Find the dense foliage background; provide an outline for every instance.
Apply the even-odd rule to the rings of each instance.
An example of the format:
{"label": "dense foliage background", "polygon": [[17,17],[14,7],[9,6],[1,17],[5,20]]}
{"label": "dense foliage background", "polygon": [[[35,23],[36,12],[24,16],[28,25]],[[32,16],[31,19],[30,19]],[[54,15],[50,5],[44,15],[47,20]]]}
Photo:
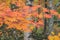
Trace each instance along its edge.
{"label": "dense foliage background", "polygon": [[[59,38],[60,36],[60,1],[58,0],[53,0],[53,5],[55,10],[50,10],[49,7],[45,8],[45,4],[47,4],[48,7],[49,5],[49,0],[45,3],[45,0],[36,0],[32,1],[32,0],[31,1],[25,0],[0,0],[0,40],[25,40],[25,38],[23,38],[27,36],[28,35],[30,35],[26,38],[31,38],[33,40],[50,40],[56,38],[59,40],[60,40]],[[50,28],[49,27],[50,19],[52,18],[52,14],[54,16],[53,20],[54,19],[53,29],[52,30],[54,31],[49,32],[49,29],[52,29]],[[27,34],[27,32],[31,32],[30,33],[25,36],[24,35],[25,35],[25,31]],[[55,38],[52,38],[53,37]]]}

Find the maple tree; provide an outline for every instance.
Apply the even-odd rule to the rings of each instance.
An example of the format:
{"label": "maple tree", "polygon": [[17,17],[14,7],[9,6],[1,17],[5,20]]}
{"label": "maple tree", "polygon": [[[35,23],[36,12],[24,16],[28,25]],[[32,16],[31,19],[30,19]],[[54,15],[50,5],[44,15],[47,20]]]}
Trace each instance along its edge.
{"label": "maple tree", "polygon": [[[43,18],[44,18],[48,19],[52,17],[52,15],[58,16],[58,18],[60,18],[60,14],[58,14],[58,12],[54,10],[50,10],[41,6],[42,5],[35,5],[31,7],[30,6],[26,6],[24,2],[26,1],[19,0],[19,1],[20,2],[16,1],[13,0],[12,3],[13,4],[14,4],[20,8],[14,9],[14,11],[11,10],[10,5],[9,7],[7,2],[7,4],[3,3],[1,3],[0,8],[1,12],[0,10],[0,25],[1,27],[3,23],[7,24],[8,25],[7,29],[12,28],[14,28],[18,30],[27,31],[32,31],[35,26],[38,28],[41,26],[44,26],[44,22]],[[42,8],[42,12],[38,14],[38,8]],[[46,14],[46,12],[49,12],[49,14]],[[31,8],[32,11],[30,11]],[[21,4],[22,2],[22,6]],[[9,0],[9,2],[10,2],[10,1]],[[4,7],[4,5],[5,5],[5,6]],[[43,16],[43,14],[44,14],[44,15]]]}

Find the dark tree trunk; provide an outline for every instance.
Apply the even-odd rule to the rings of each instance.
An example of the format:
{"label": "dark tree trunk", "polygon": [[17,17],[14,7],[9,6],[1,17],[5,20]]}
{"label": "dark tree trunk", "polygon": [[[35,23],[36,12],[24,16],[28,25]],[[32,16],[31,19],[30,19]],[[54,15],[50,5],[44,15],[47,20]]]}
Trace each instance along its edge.
{"label": "dark tree trunk", "polygon": [[[47,27],[46,29],[47,24],[47,20],[48,19],[44,18],[44,35],[46,32]],[[47,8],[47,3],[46,5],[47,0],[45,0],[45,8]]]}

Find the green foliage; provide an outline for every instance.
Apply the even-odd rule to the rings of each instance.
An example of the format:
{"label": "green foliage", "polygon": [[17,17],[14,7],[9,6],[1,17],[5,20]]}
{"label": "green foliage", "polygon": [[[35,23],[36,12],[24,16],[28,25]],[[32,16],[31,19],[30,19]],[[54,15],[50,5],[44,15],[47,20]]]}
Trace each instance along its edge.
{"label": "green foliage", "polygon": [[14,29],[8,29],[10,30],[6,30],[2,32],[2,35],[0,35],[0,40],[23,40],[23,33],[21,31]]}
{"label": "green foliage", "polygon": [[12,10],[19,8],[20,7],[16,6],[16,4],[10,4],[11,11]]}
{"label": "green foliage", "polygon": [[45,39],[46,36],[43,34],[43,27],[41,27],[37,29],[37,28],[34,29],[30,37],[34,38],[34,40],[41,40]]}
{"label": "green foliage", "polygon": [[57,20],[57,18],[58,17],[54,16],[54,20]]}
{"label": "green foliage", "polygon": [[57,4],[59,0],[54,0],[54,5],[56,5]]}
{"label": "green foliage", "polygon": [[60,15],[60,8],[57,9],[57,10]]}
{"label": "green foliage", "polygon": [[3,24],[0,28],[0,32],[3,32],[1,33],[0,34],[0,40],[23,40],[23,32],[19,31],[21,30],[12,29],[14,28],[10,29],[6,29],[6,27],[9,27],[5,24]]}

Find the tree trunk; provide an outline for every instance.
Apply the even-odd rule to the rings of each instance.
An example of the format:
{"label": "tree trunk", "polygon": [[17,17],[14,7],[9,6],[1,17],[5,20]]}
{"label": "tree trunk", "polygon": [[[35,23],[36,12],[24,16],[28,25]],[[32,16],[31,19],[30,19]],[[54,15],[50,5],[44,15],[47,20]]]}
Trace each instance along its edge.
{"label": "tree trunk", "polygon": [[[51,13],[52,17],[51,19],[50,17],[48,29],[48,34],[52,33],[50,32],[54,30],[53,29],[54,18],[53,20],[54,17]],[[50,10],[54,10],[53,4],[53,0],[49,0],[49,6]]]}
{"label": "tree trunk", "polygon": [[24,40],[31,40],[33,39],[29,37],[31,32],[24,32]]}
{"label": "tree trunk", "polygon": [[[48,19],[44,18],[44,34],[46,34],[47,26],[46,28],[47,24],[47,20]],[[47,8],[47,3],[46,5],[47,0],[45,0],[45,8]]]}
{"label": "tree trunk", "polygon": [[[31,34],[31,32],[24,32],[24,40],[31,40],[33,39],[29,37]],[[32,6],[32,4],[33,0],[26,0],[26,5],[31,7]],[[31,8],[29,9],[29,13],[31,13]]]}

